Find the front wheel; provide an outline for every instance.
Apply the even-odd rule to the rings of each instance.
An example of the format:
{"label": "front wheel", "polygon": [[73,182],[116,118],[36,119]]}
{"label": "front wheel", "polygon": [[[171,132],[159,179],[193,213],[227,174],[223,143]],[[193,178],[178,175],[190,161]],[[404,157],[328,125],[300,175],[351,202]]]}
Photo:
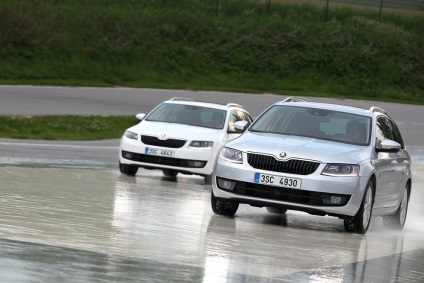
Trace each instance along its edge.
{"label": "front wheel", "polygon": [[408,205],[409,193],[408,186],[405,186],[402,193],[402,197],[401,201],[397,210],[394,214],[386,216],[383,217],[383,222],[385,227],[396,230],[402,230],[405,224],[406,220]]}
{"label": "front wheel", "polygon": [[135,176],[138,170],[138,168],[137,166],[125,164],[119,163],[120,172],[123,174],[131,176]]}
{"label": "front wheel", "polygon": [[239,205],[239,203],[234,201],[228,200],[217,199],[214,195],[212,190],[211,195],[211,206],[214,213],[219,215],[232,216],[237,212]]}
{"label": "front wheel", "polygon": [[370,181],[368,181],[365,191],[363,199],[360,207],[356,215],[351,219],[344,219],[344,227],[346,232],[351,232],[361,234],[365,234],[369,227],[371,219],[373,203],[374,203],[374,193],[373,195],[374,188],[374,184]]}

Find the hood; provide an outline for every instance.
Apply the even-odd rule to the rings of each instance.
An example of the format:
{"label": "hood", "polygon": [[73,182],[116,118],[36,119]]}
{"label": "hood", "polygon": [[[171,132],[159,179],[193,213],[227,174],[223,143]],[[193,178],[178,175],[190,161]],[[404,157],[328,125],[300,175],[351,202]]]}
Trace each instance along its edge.
{"label": "hood", "polygon": [[218,139],[222,139],[221,134],[222,130],[213,129],[193,126],[181,124],[160,122],[153,122],[144,120],[138,124],[126,130],[130,131],[135,132],[141,135],[146,135],[160,137],[165,134],[167,139],[173,138],[173,139],[196,140],[204,140],[213,141]]}
{"label": "hood", "polygon": [[370,158],[370,148],[367,146],[360,146],[322,140],[314,138],[264,133],[255,133],[247,132],[240,137],[226,144],[226,146],[232,148],[246,152],[262,153],[278,157],[282,151],[287,155],[283,159],[288,159],[292,158],[314,160],[324,163],[349,163],[356,164],[366,159]]}

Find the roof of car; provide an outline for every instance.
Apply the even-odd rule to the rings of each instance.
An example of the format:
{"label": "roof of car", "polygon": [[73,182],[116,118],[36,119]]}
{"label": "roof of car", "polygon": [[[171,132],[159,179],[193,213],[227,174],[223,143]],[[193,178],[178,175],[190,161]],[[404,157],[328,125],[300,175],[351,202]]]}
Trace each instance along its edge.
{"label": "roof of car", "polygon": [[316,108],[343,112],[360,115],[367,116],[372,116],[374,111],[375,112],[385,113],[386,112],[382,109],[374,106],[369,109],[365,109],[357,107],[342,105],[316,102],[312,102],[308,100],[292,100],[289,98],[287,99],[276,103],[273,105],[288,105],[296,107]]}
{"label": "roof of car", "polygon": [[234,103],[221,104],[217,103],[208,102],[192,100],[192,99],[181,97],[175,97],[171,99],[164,102],[167,103],[171,103],[188,105],[192,105],[206,107],[227,110],[230,108],[240,108],[244,109],[244,107],[238,104]]}

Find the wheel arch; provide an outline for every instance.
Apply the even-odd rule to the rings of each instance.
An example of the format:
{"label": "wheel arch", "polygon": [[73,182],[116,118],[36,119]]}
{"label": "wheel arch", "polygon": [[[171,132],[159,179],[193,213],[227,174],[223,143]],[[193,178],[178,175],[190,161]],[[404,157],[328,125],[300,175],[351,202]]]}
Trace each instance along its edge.
{"label": "wheel arch", "polygon": [[377,180],[375,174],[372,174],[369,179],[368,181],[371,181],[373,184],[373,205],[375,201],[376,190],[377,186]]}
{"label": "wheel arch", "polygon": [[406,183],[407,188],[408,192],[408,203],[411,195],[412,189],[412,179],[410,178],[409,177]]}

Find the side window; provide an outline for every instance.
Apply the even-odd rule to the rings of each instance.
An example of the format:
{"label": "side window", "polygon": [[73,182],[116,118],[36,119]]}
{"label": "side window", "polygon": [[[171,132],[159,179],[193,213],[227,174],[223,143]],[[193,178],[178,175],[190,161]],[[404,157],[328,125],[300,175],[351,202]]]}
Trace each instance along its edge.
{"label": "side window", "polygon": [[402,137],[400,132],[397,126],[393,120],[389,120],[392,125],[394,140],[400,144],[402,149],[406,148],[404,146],[404,145]]}
{"label": "side window", "polygon": [[233,132],[234,130],[234,123],[238,121],[246,120],[247,121],[251,124],[253,120],[252,119],[248,114],[243,111],[237,110],[232,110],[230,114],[230,116],[228,126],[228,130],[229,132]]}
{"label": "side window", "polygon": [[232,132],[234,132],[234,123],[240,120],[240,119],[237,114],[236,111],[232,110],[230,114],[229,122],[228,123],[228,127],[227,131]]}
{"label": "side window", "polygon": [[238,116],[240,120],[244,120],[249,122],[249,124],[251,124],[253,120],[250,116],[250,115],[243,111],[235,111],[237,112],[237,116]]}
{"label": "side window", "polygon": [[376,146],[379,147],[382,141],[386,139],[395,140],[394,136],[393,125],[390,121],[390,120],[384,117],[381,116],[377,118],[376,137]]}
{"label": "side window", "polygon": [[245,116],[245,120],[249,122],[249,124],[252,124],[253,120],[253,119],[249,114],[245,113],[244,112]]}

